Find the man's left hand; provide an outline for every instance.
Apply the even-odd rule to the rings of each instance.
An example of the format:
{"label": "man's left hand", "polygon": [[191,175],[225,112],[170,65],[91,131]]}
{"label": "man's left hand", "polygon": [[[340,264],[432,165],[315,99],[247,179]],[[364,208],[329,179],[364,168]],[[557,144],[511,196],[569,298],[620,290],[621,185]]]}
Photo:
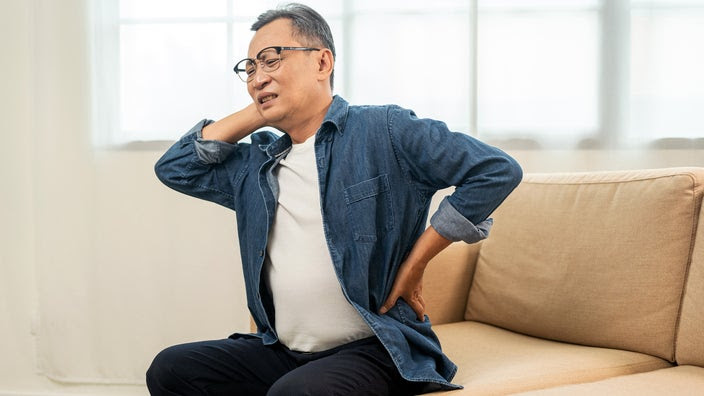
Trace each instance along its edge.
{"label": "man's left hand", "polygon": [[380,309],[379,313],[384,314],[390,310],[397,302],[398,298],[402,298],[415,312],[419,321],[425,321],[425,302],[422,295],[422,283],[425,264],[406,260],[400,266],[390,293],[388,297]]}
{"label": "man's left hand", "polygon": [[425,321],[425,302],[422,295],[422,285],[424,271],[429,261],[445,248],[450,245],[451,241],[443,237],[432,226],[427,228],[414,245],[406,259],[400,266],[395,279],[390,293],[386,300],[379,310],[379,314],[384,314],[390,310],[397,302],[398,298],[402,298],[415,312],[419,321]]}

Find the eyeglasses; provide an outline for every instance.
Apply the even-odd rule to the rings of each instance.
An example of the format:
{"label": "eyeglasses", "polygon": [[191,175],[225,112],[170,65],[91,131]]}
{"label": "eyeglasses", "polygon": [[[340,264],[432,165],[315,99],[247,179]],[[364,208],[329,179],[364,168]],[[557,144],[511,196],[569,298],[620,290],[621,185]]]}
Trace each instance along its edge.
{"label": "eyeglasses", "polygon": [[247,83],[252,81],[257,71],[257,66],[261,67],[261,70],[268,73],[276,70],[280,67],[281,59],[281,52],[285,50],[310,51],[320,51],[321,48],[272,46],[263,49],[257,54],[255,59],[250,58],[246,58],[238,62],[234,68],[234,71],[243,82]]}

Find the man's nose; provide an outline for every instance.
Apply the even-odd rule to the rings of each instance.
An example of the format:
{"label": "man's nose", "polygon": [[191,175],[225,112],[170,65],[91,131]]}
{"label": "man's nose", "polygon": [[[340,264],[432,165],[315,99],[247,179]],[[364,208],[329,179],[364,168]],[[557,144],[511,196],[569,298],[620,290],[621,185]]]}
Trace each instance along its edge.
{"label": "man's nose", "polygon": [[255,88],[259,89],[260,88],[264,87],[269,82],[271,78],[270,78],[269,74],[259,69],[257,69],[253,78],[252,82]]}

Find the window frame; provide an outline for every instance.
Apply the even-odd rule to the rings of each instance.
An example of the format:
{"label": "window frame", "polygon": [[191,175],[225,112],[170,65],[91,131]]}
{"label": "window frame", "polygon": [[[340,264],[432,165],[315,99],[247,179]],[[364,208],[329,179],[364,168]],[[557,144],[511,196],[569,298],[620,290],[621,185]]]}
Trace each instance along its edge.
{"label": "window frame", "polygon": [[[530,131],[517,137],[513,132],[503,133],[499,131],[484,132],[480,131],[479,96],[478,88],[481,77],[478,73],[478,26],[482,23],[479,0],[467,0],[469,32],[468,46],[469,60],[469,84],[467,118],[468,127],[467,134],[481,138],[506,149],[536,149],[567,148],[574,149],[627,148],[640,145],[657,146],[663,142],[668,147],[692,148],[692,142],[704,142],[704,137],[692,139],[674,137],[648,140],[644,143],[628,143],[630,111],[630,19],[632,10],[641,7],[651,7],[653,2],[641,1],[633,5],[629,0],[601,0],[596,7],[599,15],[598,41],[599,62],[598,73],[596,130],[589,136],[574,137],[569,135],[557,138],[552,134],[546,136],[537,131]],[[119,0],[90,1],[95,20],[91,44],[93,52],[93,140],[96,146],[102,147],[133,150],[142,148],[163,147],[171,143],[173,139],[138,141],[125,138],[120,126],[120,71],[119,34],[121,26],[133,24],[178,23],[225,23],[227,32],[227,57],[234,60],[233,30],[236,23],[251,22],[252,16],[237,16],[234,11],[234,0],[226,0],[228,14],[223,17],[161,18],[129,18],[119,19]],[[342,38],[336,37],[345,49],[351,49],[352,32],[356,18],[368,11],[356,11],[351,0],[340,0],[342,5],[341,15],[327,15],[328,19],[341,23]],[[352,85],[352,70],[343,66],[337,71],[336,91],[343,91]],[[704,5],[693,5],[688,1],[656,6],[665,9],[684,7],[694,7],[704,10]],[[411,9],[399,13],[419,13]],[[386,9],[379,13],[394,12]]]}

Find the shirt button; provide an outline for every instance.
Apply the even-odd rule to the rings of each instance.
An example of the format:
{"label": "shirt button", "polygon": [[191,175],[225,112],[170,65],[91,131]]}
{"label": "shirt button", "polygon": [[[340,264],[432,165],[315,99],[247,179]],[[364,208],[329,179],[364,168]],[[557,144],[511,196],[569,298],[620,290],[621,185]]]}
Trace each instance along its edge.
{"label": "shirt button", "polygon": [[264,255],[264,250],[260,250],[258,253],[260,257],[263,257]]}

